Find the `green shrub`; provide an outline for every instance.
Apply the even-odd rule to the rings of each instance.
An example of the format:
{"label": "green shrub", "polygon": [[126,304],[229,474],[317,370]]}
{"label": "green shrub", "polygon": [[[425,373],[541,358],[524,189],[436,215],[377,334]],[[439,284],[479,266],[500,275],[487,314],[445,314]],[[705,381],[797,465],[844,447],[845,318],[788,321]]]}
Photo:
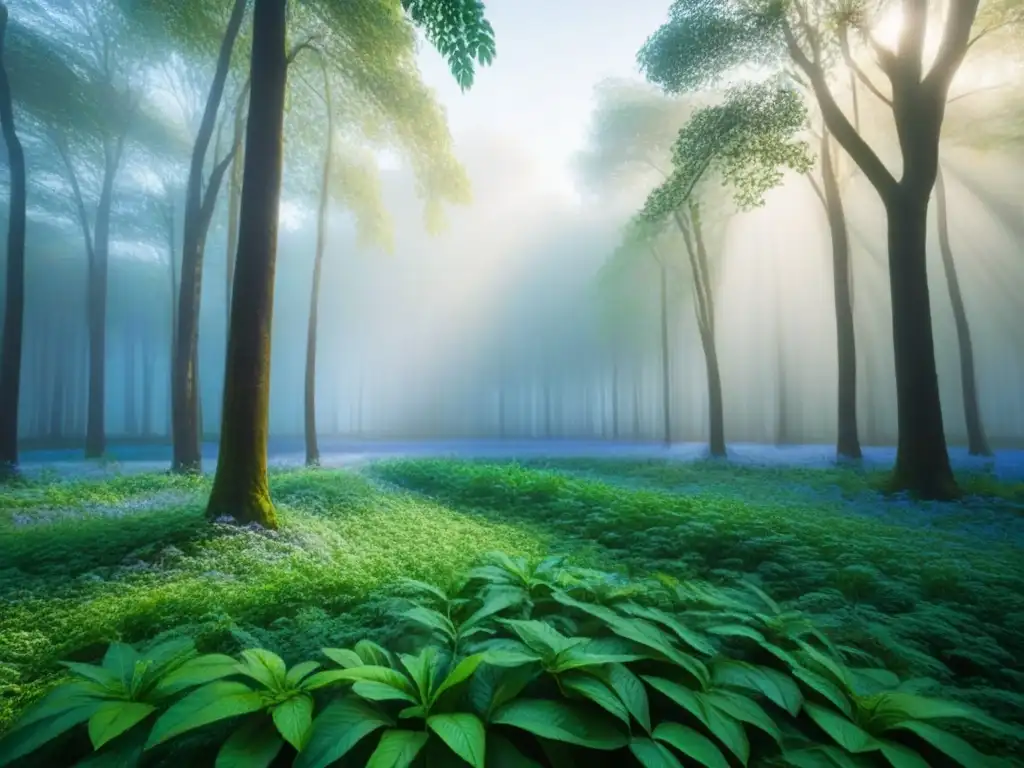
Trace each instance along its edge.
{"label": "green shrub", "polygon": [[685,761],[714,768],[744,765],[834,766],[890,765],[896,768],[957,764],[970,768],[988,764],[988,758],[944,725],[966,723],[1014,738],[1009,728],[969,706],[919,695],[920,681],[902,682],[886,669],[852,667],[864,654],[835,644],[800,613],[784,610],[757,587],[723,588],[668,579],[637,581],[566,565],[560,557],[534,562],[495,553],[447,589],[417,581],[404,582],[409,605],[400,615],[415,629],[410,653],[395,653],[364,639],[350,649],[323,648],[330,669],[311,659],[291,666],[266,649],[246,649],[237,657],[198,653],[188,639],[171,640],[141,653],[122,643],[111,644],[100,666],[66,662],[74,677],[29,709],[0,742],[0,765],[8,764],[84,723],[98,762],[127,766],[143,764],[165,744],[216,723],[233,722],[219,745],[216,766],[256,768],[286,759],[299,768],[322,768],[329,765],[406,766],[416,763],[481,766],[600,765],[680,766]]}

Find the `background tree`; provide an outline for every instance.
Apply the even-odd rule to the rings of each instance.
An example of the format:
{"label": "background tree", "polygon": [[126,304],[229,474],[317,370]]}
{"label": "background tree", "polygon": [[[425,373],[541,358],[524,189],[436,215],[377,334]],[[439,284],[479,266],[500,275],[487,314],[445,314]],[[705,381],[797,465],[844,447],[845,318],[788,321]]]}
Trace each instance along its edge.
{"label": "background tree", "polygon": [[3,133],[10,172],[10,194],[8,219],[7,258],[2,344],[0,348],[0,475],[16,471],[18,460],[18,426],[24,317],[26,209],[27,204],[26,173],[24,152],[16,130],[11,90],[6,68],[5,47],[9,17],[7,6],[0,1],[0,127]]}

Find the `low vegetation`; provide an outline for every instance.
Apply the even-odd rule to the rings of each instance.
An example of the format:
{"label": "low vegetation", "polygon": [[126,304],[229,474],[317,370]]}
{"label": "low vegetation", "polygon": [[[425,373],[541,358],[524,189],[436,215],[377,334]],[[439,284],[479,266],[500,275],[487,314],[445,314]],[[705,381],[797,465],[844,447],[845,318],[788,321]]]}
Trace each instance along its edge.
{"label": "low vegetation", "polygon": [[[871,479],[831,473],[643,466],[618,462],[532,467],[510,464],[426,460],[378,464],[362,475],[327,470],[277,473],[271,479],[282,527],[276,532],[202,519],[207,480],[154,475],[85,482],[48,480],[9,490],[0,502],[0,731],[6,755],[36,747],[24,764],[63,765],[56,755],[143,748],[148,738],[147,766],[230,747],[271,750],[285,764],[300,746],[298,765],[329,765],[302,756],[352,718],[365,718],[345,764],[364,765],[372,753],[460,755],[465,762],[499,765],[513,753],[552,766],[581,759],[612,764],[674,765],[672,759],[718,765],[775,760],[784,746],[793,765],[976,765],[975,750],[1015,760],[1024,702],[1024,570],[1017,549],[943,531],[915,532],[846,509],[851,500],[872,492]],[[105,685],[100,720],[85,701],[56,741],[37,724],[58,719],[59,706],[33,727],[25,709],[70,673],[78,686]],[[165,725],[224,685],[254,707],[215,717]],[[651,712],[647,723],[609,677],[619,666],[640,679]],[[173,670],[207,664],[220,673],[151,696]],[[481,710],[481,686],[496,686],[504,674],[523,681],[513,697]],[[1014,487],[992,483],[984,489],[996,505],[1014,504]],[[401,708],[377,699],[388,685],[405,695]],[[470,671],[443,696],[434,696],[445,676]],[[577,653],[591,660],[579,667],[556,668]],[[585,758],[562,754],[568,749],[604,749]],[[294,721],[273,710],[294,699]],[[896,707],[878,719],[861,707]],[[127,671],[117,684],[106,672],[119,664]],[[495,549],[507,554],[480,567],[481,558]],[[715,750],[694,755],[686,747],[706,743]],[[875,501],[915,509],[913,501]],[[259,669],[295,672],[267,678]]]}

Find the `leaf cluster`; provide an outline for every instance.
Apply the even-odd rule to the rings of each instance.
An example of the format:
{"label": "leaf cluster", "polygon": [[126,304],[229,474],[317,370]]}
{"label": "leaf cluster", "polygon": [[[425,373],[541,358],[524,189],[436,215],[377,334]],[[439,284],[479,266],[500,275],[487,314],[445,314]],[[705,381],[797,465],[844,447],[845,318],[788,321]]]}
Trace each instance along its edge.
{"label": "leaf cluster", "polygon": [[101,666],[67,662],[74,677],[29,710],[0,743],[0,764],[6,764],[84,722],[98,757],[136,766],[153,747],[214,723],[241,717],[218,751],[217,766],[269,766],[285,748],[295,752],[294,766],[318,768],[353,759],[366,766],[409,766],[422,756],[437,765],[561,765],[613,759],[615,765],[681,766],[685,760],[713,768],[762,762],[795,766],[930,765],[938,754],[968,768],[986,764],[986,757],[942,724],[966,721],[997,732],[1008,728],[969,706],[922,696],[887,670],[849,666],[857,652],[836,646],[798,612],[786,611],[755,586],[726,590],[698,582],[632,582],[613,575],[569,566],[560,557],[535,561],[494,553],[449,590],[414,580],[404,584],[416,596],[403,618],[423,633],[419,652],[399,655],[365,639],[350,649],[324,648],[323,655],[338,666],[322,670],[319,661],[303,661],[289,668],[278,655],[262,649],[247,649],[238,658],[220,654],[197,655],[190,641],[178,639],[142,653],[120,643],[111,644]]}

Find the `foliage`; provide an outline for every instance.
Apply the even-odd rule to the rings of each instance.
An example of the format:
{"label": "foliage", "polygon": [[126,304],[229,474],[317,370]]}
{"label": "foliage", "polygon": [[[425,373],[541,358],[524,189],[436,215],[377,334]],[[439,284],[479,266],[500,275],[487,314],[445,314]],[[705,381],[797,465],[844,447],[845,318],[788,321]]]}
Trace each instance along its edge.
{"label": "foliage", "polygon": [[972,745],[943,726],[964,721],[998,732],[1010,729],[970,706],[920,695],[888,670],[851,667],[829,640],[796,612],[785,612],[760,589],[720,590],[703,583],[627,584],[609,574],[569,567],[558,557],[535,562],[495,552],[467,574],[463,585],[449,592],[422,581],[406,584],[420,594],[402,616],[423,631],[425,641],[415,653],[396,654],[366,639],[349,649],[323,648],[322,655],[338,666],[321,670],[321,661],[303,661],[290,667],[275,653],[254,647],[235,657],[219,654],[198,655],[189,640],[168,641],[142,653],[123,643],[109,645],[101,665],[67,663],[74,676],[25,713],[0,743],[2,765],[84,722],[98,755],[136,765],[146,750],[220,721],[232,720],[232,731],[220,745],[216,765],[267,766],[289,745],[297,767],[320,768],[370,750],[366,766],[408,766],[422,753],[445,765],[576,764],[609,753],[616,765],[681,766],[679,755],[710,767],[775,758],[787,765],[852,764],[858,755],[878,754],[895,767],[928,764],[938,753],[970,768],[987,760]]}
{"label": "foliage", "polygon": [[493,61],[495,54],[494,32],[484,15],[484,3],[479,0],[402,0],[402,5],[414,23],[423,29],[429,42],[445,57],[456,80],[464,91],[472,86],[475,73],[475,65],[486,66]]}

